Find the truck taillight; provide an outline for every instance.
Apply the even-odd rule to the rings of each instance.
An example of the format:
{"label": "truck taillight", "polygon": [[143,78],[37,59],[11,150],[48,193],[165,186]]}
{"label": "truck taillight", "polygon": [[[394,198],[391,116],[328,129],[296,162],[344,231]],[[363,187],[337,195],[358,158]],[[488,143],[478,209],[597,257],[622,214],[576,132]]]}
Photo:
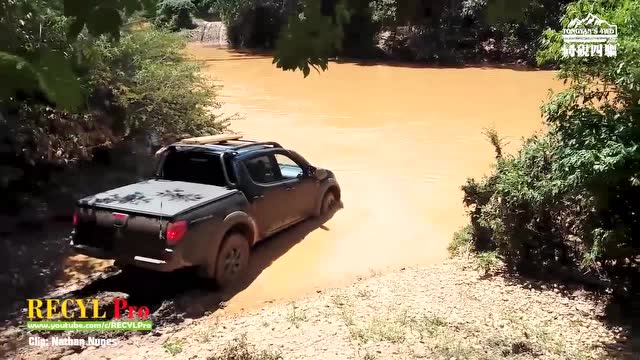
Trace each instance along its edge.
{"label": "truck taillight", "polygon": [[183,237],[186,232],[188,227],[187,222],[183,220],[184,221],[178,221],[174,223],[168,223],[166,230],[166,236],[167,242],[171,245],[176,244]]}
{"label": "truck taillight", "polygon": [[78,225],[79,217],[78,211],[77,208],[74,212],[72,219],[73,225],[74,227]]}

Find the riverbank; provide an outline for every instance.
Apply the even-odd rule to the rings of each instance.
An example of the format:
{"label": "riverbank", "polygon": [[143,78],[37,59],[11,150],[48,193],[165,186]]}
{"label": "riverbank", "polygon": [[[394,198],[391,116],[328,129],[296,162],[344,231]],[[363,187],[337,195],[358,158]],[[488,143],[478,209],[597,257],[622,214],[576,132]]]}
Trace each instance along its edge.
{"label": "riverbank", "polygon": [[242,314],[226,314],[224,309],[196,320],[189,319],[174,327],[164,327],[149,334],[122,339],[117,347],[62,348],[24,347],[17,359],[61,358],[66,359],[262,359],[486,359],[491,358],[534,359],[622,359],[631,357],[628,328],[606,323],[604,299],[583,290],[527,282],[500,276],[488,278],[478,273],[472,260],[459,258],[437,265],[402,269],[386,274],[374,274],[347,287],[328,289],[311,296],[287,303],[269,305],[259,310]]}

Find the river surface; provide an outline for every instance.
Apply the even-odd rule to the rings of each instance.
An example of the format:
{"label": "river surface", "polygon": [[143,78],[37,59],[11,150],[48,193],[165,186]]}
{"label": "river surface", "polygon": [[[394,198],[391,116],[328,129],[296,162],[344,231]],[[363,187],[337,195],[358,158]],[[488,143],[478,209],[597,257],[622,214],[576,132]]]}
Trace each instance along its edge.
{"label": "river surface", "polygon": [[339,286],[358,277],[392,268],[441,262],[447,257],[446,247],[455,230],[467,223],[460,187],[468,176],[481,176],[489,171],[495,158],[493,149],[481,132],[491,125],[510,142],[507,150],[516,148],[521,138],[543,129],[540,108],[550,88],[559,88],[553,72],[487,68],[450,69],[395,65],[364,65],[353,63],[331,63],[328,71],[320,74],[313,72],[305,80],[300,72],[284,72],[272,65],[270,57],[236,52],[194,44],[188,50],[195,57],[205,62],[208,75],[222,86],[219,97],[224,103],[222,111],[227,114],[237,113],[244,118],[233,122],[232,129],[245,134],[247,138],[276,141],[299,152],[315,165],[333,169],[341,186],[344,208],[322,227],[315,229],[304,224],[272,239],[256,251],[253,258],[255,279],[229,302],[231,308],[253,307],[268,301],[286,299],[326,287]]}

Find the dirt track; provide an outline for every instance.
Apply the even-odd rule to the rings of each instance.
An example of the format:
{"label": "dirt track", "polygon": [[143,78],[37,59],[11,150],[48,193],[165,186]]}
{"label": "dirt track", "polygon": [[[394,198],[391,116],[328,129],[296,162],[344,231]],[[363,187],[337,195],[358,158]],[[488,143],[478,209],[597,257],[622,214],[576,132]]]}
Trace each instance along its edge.
{"label": "dirt track", "polygon": [[[485,278],[475,271],[473,263],[462,258],[439,265],[398,270],[384,275],[374,274],[345,288],[331,288],[314,295],[287,303],[268,305],[251,312],[233,315],[224,310],[196,319],[189,319],[175,326],[168,325],[151,334],[122,339],[116,347],[62,348],[30,347],[28,353],[21,353],[18,359],[44,359],[52,355],[66,359],[211,359],[233,349],[229,344],[235,344],[235,354],[242,353],[244,340],[255,357],[263,349],[269,353],[281,355],[281,359],[494,359],[625,359],[631,356],[627,334],[630,329],[603,322],[604,304],[583,291],[501,277]],[[253,359],[248,357],[234,357],[233,359]],[[259,359],[277,359],[273,356]]]}

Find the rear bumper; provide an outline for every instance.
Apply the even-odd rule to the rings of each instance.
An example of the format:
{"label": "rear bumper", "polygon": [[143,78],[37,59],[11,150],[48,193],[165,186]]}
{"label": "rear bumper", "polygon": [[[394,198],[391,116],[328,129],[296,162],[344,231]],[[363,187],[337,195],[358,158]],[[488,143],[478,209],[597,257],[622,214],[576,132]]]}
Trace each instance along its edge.
{"label": "rear bumper", "polygon": [[184,261],[180,254],[170,249],[165,249],[161,256],[158,258],[153,258],[142,256],[123,256],[98,248],[85,245],[74,244],[73,239],[70,244],[73,251],[79,254],[101,259],[115,260],[116,263],[132,265],[143,268],[163,272],[169,272],[174,270],[193,265]]}

